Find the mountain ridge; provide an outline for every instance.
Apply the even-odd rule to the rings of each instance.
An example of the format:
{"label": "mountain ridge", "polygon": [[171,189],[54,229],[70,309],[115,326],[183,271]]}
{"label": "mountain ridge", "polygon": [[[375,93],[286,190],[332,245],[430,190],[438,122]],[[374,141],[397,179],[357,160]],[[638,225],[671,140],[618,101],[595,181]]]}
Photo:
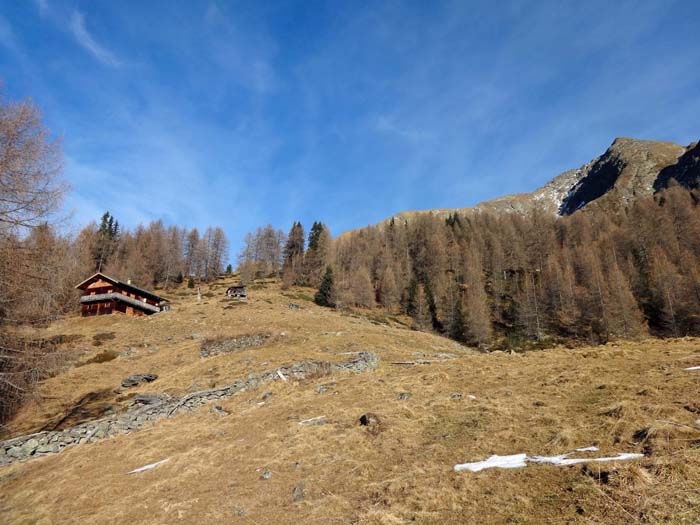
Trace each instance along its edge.
{"label": "mountain ridge", "polygon": [[422,215],[448,216],[456,213],[463,214],[484,212],[507,213],[526,213],[535,209],[560,216],[570,215],[583,208],[614,208],[627,205],[639,197],[651,195],[667,187],[672,179],[688,188],[700,188],[700,142],[694,142],[686,147],[672,142],[621,137],[615,138],[604,153],[578,168],[572,169],[561,173],[542,186],[531,192],[509,194],[481,202],[472,207],[428,209],[399,212],[380,222],[379,225],[387,224],[392,220],[408,222]]}

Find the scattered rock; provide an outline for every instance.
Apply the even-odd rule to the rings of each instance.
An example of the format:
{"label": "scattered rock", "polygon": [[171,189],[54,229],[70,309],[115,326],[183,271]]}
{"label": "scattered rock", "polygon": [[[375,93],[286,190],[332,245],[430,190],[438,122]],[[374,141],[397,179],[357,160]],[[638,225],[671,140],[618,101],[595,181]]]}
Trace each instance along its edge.
{"label": "scattered rock", "polygon": [[271,334],[249,334],[236,337],[222,337],[214,339],[207,339],[202,342],[200,348],[200,356],[204,358],[216,355],[234,352],[264,345],[272,336]]}
{"label": "scattered rock", "polygon": [[379,423],[379,419],[375,414],[371,413],[366,413],[362,415],[361,416],[359,420],[361,425],[364,426],[368,426],[373,423]]}
{"label": "scattered rock", "polygon": [[[306,361],[248,376],[221,387],[193,392],[179,398],[170,397],[166,394],[131,394],[124,396],[121,400],[128,400],[133,397],[132,403],[127,411],[109,415],[100,419],[88,421],[62,430],[44,431],[14,438],[0,442],[0,466],[28,459],[34,456],[55,453],[74,445],[96,441],[102,438],[129,433],[160,419],[171,417],[179,413],[192,411],[201,406],[221,399],[228,398],[248,389],[260,387],[261,383],[280,380],[277,371],[282,371],[286,377],[296,380],[315,378],[334,372],[358,372],[375,369],[379,362],[379,356],[368,352],[359,352],[356,358],[348,362],[332,363],[317,361]],[[379,421],[368,414],[367,422]],[[319,418],[319,424],[327,423],[325,418]],[[139,376],[156,376],[153,374],[139,374]],[[269,392],[264,397],[268,397],[273,394]],[[373,425],[378,429],[380,425]]]}
{"label": "scattered rock", "polygon": [[378,415],[369,412],[362,415],[359,420],[361,426],[367,427],[367,432],[372,435],[376,436],[384,429],[381,420]]}
{"label": "scattered rock", "polygon": [[246,516],[246,512],[245,508],[238,504],[235,504],[232,509],[232,514],[237,517],[244,517]]}
{"label": "scattered rock", "polygon": [[17,459],[24,457],[25,454],[23,448],[20,446],[17,446],[7,449],[7,456],[14,458],[19,458]]}
{"label": "scattered rock", "polygon": [[450,394],[450,399],[457,400],[459,400],[463,398],[465,396],[461,393],[454,393]]}
{"label": "scattered rock", "polygon": [[265,470],[260,477],[260,480],[269,480],[272,476],[272,472],[268,470]]}
{"label": "scattered rock", "polygon": [[293,501],[296,502],[302,502],[305,498],[305,484],[303,481],[294,486],[292,493]]}
{"label": "scattered rock", "polygon": [[407,400],[411,398],[412,394],[408,392],[401,392],[396,395],[396,399],[399,400]]}
{"label": "scattered rock", "polygon": [[33,453],[39,446],[39,441],[35,439],[31,439],[28,441],[21,447],[24,454],[29,455]]}
{"label": "scattered rock", "polygon": [[542,407],[546,406],[544,402],[537,400],[533,402],[533,406],[538,407]]}
{"label": "scattered rock", "polygon": [[214,405],[212,408],[212,412],[222,417],[224,417],[230,415],[230,412],[226,411],[224,408],[219,405]]}
{"label": "scattered rock", "polygon": [[328,388],[326,386],[322,385],[318,385],[315,389],[314,388],[315,392],[321,394],[327,392]]}
{"label": "scattered rock", "polygon": [[359,352],[356,358],[347,362],[333,364],[331,368],[336,371],[349,371],[359,373],[376,369],[379,363],[379,356],[373,353],[362,351],[364,352]]}
{"label": "scattered rock", "polygon": [[296,310],[300,310],[300,305],[295,303],[289,303],[288,306],[289,309]]}
{"label": "scattered rock", "polygon": [[134,387],[142,383],[151,382],[157,379],[159,377],[155,374],[149,373],[143,374],[135,374],[124,379],[121,383],[122,387],[128,388],[129,387]]}
{"label": "scattered rock", "polygon": [[158,394],[137,394],[133,399],[132,404],[137,405],[159,405],[171,398],[169,395],[162,393]]}
{"label": "scattered rock", "polygon": [[36,451],[36,453],[45,454],[58,452],[59,448],[58,445],[54,444],[46,444],[48,445],[43,445],[39,447]]}
{"label": "scattered rock", "polygon": [[261,399],[264,401],[268,400],[269,398],[273,396],[273,392],[266,392],[262,395]]}
{"label": "scattered rock", "polygon": [[137,353],[136,349],[131,347],[127,347],[125,350],[118,354],[120,357],[129,358],[133,356],[133,355]]}

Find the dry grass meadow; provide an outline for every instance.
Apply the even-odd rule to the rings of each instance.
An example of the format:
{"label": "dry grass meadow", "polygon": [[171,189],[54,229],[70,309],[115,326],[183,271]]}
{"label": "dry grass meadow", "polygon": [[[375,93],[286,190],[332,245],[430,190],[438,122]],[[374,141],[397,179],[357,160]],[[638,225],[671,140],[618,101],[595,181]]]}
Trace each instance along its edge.
{"label": "dry grass meadow", "polygon": [[[228,303],[222,296],[227,283],[222,280],[205,291],[204,302],[198,305],[191,289],[173,293],[173,311],[146,318],[118,316],[64,319],[41,331],[43,336],[65,335],[72,365],[42,384],[36,397],[9,423],[11,436],[70,425],[127,406],[134,393],[161,392],[177,395],[230,383],[249,374],[304,360],[346,361],[349,352],[368,350],[382,356],[378,370],[361,374],[338,374],[308,380],[270,383],[218,403],[231,414],[223,418],[206,406],[119,437],[67,448],[62,453],[0,468],[0,523],[295,524],[597,523],[700,523],[700,372],[683,369],[700,364],[700,339],[651,340],[577,349],[562,348],[519,354],[481,354],[434,335],[412,331],[395,319],[376,313],[351,315],[317,307],[308,300],[309,290],[280,291],[278,284],[254,285],[249,303]],[[454,464],[482,460],[493,454],[553,455],[596,444],[604,456],[624,452],[645,453],[644,459],[570,466],[535,465],[513,470],[491,469],[476,473],[452,471]],[[203,339],[245,334],[271,334],[265,345],[203,359],[198,352]],[[159,374],[157,381],[130,389],[120,388],[122,378],[141,371]],[[359,425],[360,415],[374,412],[381,422],[372,428]],[[166,463],[140,474],[127,475],[130,470],[168,458]],[[325,415],[322,425],[300,425],[298,421]],[[391,363],[428,361],[412,365]]]}

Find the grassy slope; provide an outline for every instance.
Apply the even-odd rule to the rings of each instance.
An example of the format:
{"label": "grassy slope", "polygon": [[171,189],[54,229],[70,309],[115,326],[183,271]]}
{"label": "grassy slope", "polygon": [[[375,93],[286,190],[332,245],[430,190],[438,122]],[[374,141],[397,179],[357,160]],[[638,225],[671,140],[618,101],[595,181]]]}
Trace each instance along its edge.
{"label": "grassy slope", "polygon": [[[181,393],[226,384],[249,373],[307,359],[346,360],[345,352],[370,349],[383,357],[378,371],[359,375],[336,375],[300,383],[274,383],[220,403],[232,415],[222,418],[205,407],[127,435],[69,449],[59,454],[0,469],[0,515],[3,523],[408,523],[698,523],[700,517],[700,429],[694,423],[700,416],[700,372],[684,372],[683,367],[700,364],[700,340],[649,341],[575,350],[557,349],[520,355],[476,354],[445,339],[342,314],[282,296],[277,286],[253,291],[250,303],[225,309],[221,298],[225,284],[220,282],[201,306],[190,295],[177,297],[172,312],[142,319],[115,316],[89,319],[72,318],[52,325],[45,335],[80,334],[85,338],[74,345],[76,360],[83,361],[102,350],[131,351],[111,361],[73,368],[43,383],[38,400],[26,407],[11,424],[12,433],[27,433],[56,420],[89,392],[104,392],[92,410],[106,404],[126,407],[128,391],[116,392],[123,377],[136,372],[156,372],[159,380],[131,391]],[[556,454],[595,444],[606,454],[642,451],[649,455],[644,460],[567,467],[531,466],[524,469],[454,473],[453,464],[483,459],[493,454]],[[269,332],[277,336],[269,345],[205,359],[198,357],[202,337]],[[455,354],[455,359],[415,366],[391,365],[392,361],[416,360],[416,355]],[[359,416],[370,410],[383,420],[379,433],[357,425]],[[166,458],[171,460],[156,469],[136,475],[125,475],[129,470]],[[117,338],[93,348],[90,337],[101,332],[116,332]],[[299,426],[298,420],[325,415],[329,424]],[[293,502],[293,488],[304,483],[305,500]],[[302,304],[302,311],[286,308],[290,300]],[[409,400],[396,400],[398,392],[411,392]],[[466,395],[461,401],[449,398],[455,391]],[[270,480],[259,479],[264,469],[272,473]],[[325,394],[314,391],[319,384],[329,387]],[[635,432],[647,428],[646,438]],[[263,393],[274,393],[261,403]]]}

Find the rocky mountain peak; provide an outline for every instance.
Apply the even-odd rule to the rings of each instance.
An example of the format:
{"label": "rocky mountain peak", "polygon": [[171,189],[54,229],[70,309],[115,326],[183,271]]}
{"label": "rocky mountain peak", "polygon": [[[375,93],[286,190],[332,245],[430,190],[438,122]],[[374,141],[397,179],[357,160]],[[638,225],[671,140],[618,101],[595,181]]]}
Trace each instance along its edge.
{"label": "rocky mountain peak", "polygon": [[[540,188],[530,193],[512,194],[485,201],[472,208],[458,208],[403,212],[392,216],[396,221],[409,222],[419,216],[427,214],[446,217],[455,213],[463,214],[484,212],[501,213],[526,213],[535,209],[555,215],[569,215],[583,208],[615,209],[628,204],[638,197],[651,195],[664,188],[673,180],[688,188],[700,188],[700,142],[695,142],[686,147],[670,142],[637,139],[628,137],[617,137],[603,154],[580,167],[560,174]],[[390,218],[382,222],[389,224]]]}
{"label": "rocky mountain peak", "polygon": [[674,164],[684,151],[683,147],[673,143],[627,138],[622,137],[614,140],[605,153],[593,161],[586,173],[577,183],[573,185],[562,202],[558,212],[562,215],[568,215],[594,201],[599,205],[607,204],[599,200],[611,201],[610,204],[626,203],[638,196],[649,195],[654,192],[654,183],[662,169]]}

